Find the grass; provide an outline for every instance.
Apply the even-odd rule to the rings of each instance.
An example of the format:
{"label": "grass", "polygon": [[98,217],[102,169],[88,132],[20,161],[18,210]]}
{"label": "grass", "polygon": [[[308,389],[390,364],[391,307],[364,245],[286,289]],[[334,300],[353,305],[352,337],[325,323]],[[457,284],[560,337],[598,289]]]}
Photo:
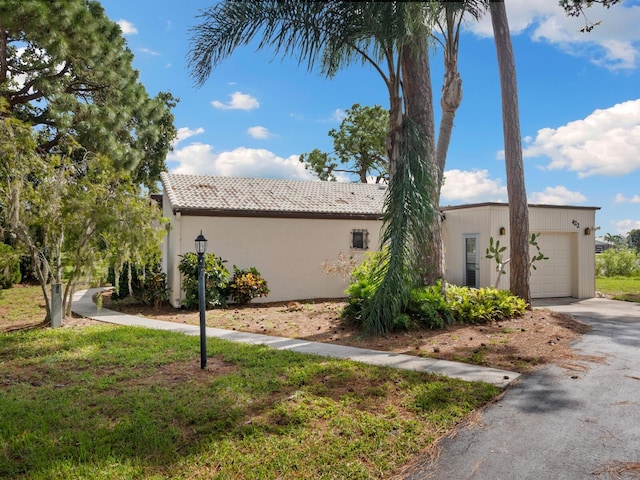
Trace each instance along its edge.
{"label": "grass", "polygon": [[0,289],[0,331],[4,328],[9,328],[23,325],[40,323],[45,317],[45,307],[44,300],[40,286],[34,285],[17,285],[10,289]]}
{"label": "grass", "polygon": [[596,277],[596,290],[612,297],[613,299],[640,303],[640,277]]}
{"label": "grass", "polygon": [[[160,479],[164,478],[227,479],[283,479],[388,478],[468,414],[493,399],[500,391],[491,385],[465,382],[421,373],[394,370],[211,339],[208,343],[208,370],[199,369],[199,338],[137,328],[102,325],[77,328],[45,329],[11,332],[0,336],[0,478],[29,479]],[[6,306],[6,290],[0,298],[0,307]]]}

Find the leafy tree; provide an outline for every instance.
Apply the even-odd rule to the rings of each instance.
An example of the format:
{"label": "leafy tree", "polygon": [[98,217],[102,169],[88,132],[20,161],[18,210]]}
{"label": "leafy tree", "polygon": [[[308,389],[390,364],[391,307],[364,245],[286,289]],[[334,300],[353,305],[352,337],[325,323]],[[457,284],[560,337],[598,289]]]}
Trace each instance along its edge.
{"label": "leafy tree", "polygon": [[617,234],[612,234],[608,233],[604,235],[604,241],[609,243],[611,244],[616,248],[624,247],[625,246],[627,242],[625,238],[621,235]]}
{"label": "leafy tree", "polygon": [[0,5],[0,99],[6,103],[0,117],[10,116],[27,123],[37,132],[37,151],[43,154],[56,153],[62,142],[72,137],[88,151],[108,156],[117,167],[132,170],[141,165],[135,179],[154,189],[172,139],[176,136],[171,110],[177,100],[166,92],[150,98],[132,66],[133,55],[127,47],[120,28],[107,17],[99,2],[92,0],[27,1],[21,0],[4,0]]}
{"label": "leafy tree", "polygon": [[299,159],[304,164],[306,169],[310,170],[322,180],[336,180],[334,172],[348,173],[357,175],[361,183],[367,183],[368,177],[375,177],[377,183],[388,179],[388,162],[385,142],[388,124],[388,112],[378,105],[371,107],[355,104],[346,111],[346,117],[341,123],[339,129],[331,129],[328,134],[333,138],[334,151],[335,157],[316,149],[307,154],[302,154]]}
{"label": "leafy tree", "polygon": [[127,260],[140,258],[143,253],[157,252],[160,238],[163,233],[160,210],[141,195],[140,190],[125,172],[115,170],[106,157],[88,153],[65,138],[60,149],[69,151],[68,155],[58,154],[37,155],[34,148],[35,138],[29,126],[15,119],[0,119],[0,215],[10,234],[14,235],[28,254],[43,292],[47,314],[44,323],[51,320],[51,301],[47,287],[49,282],[62,283],[65,267],[68,272],[63,300],[63,312],[70,313],[73,290],[77,282],[87,277],[101,262],[115,256]]}
{"label": "leafy tree", "polygon": [[510,276],[510,291],[530,304],[531,300],[529,266],[529,219],[522,153],[517,86],[516,70],[504,0],[491,0],[489,3],[499,68],[502,105],[502,115],[509,208],[510,242],[511,259]]}
{"label": "leafy tree", "polygon": [[628,247],[636,250],[636,252],[640,253],[640,229],[634,229],[629,232],[627,236]]}

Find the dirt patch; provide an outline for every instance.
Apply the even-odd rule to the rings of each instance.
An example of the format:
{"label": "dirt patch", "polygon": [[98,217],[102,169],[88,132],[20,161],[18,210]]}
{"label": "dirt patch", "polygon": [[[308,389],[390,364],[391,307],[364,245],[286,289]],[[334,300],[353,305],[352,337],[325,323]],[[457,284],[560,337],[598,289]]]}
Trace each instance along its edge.
{"label": "dirt patch", "polygon": [[[365,336],[356,326],[341,317],[341,312],[346,304],[342,301],[330,300],[312,300],[310,301],[255,304],[207,311],[207,325],[217,328],[359,347],[426,357],[467,362],[525,373],[532,371],[547,363],[554,363],[565,368],[570,372],[583,371],[588,368],[585,362],[601,360],[596,358],[578,355],[572,348],[572,343],[582,334],[588,331],[590,327],[577,321],[573,317],[543,309],[535,309],[521,317],[483,325],[467,326],[453,326],[439,330],[419,329],[406,332],[395,332],[384,337]],[[199,312],[176,309],[168,305],[156,309],[112,301],[107,293],[103,295],[103,307],[130,314],[179,323],[199,324]]]}

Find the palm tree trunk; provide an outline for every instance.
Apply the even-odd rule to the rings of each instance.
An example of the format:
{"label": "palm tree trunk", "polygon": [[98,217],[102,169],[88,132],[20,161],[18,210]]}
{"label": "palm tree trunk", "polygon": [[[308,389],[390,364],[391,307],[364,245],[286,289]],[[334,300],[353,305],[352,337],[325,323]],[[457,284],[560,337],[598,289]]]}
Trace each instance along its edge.
{"label": "palm tree trunk", "polygon": [[509,209],[510,241],[510,291],[530,304],[531,300],[530,289],[529,250],[529,223],[528,208],[524,174],[520,128],[516,70],[504,0],[491,0],[489,4],[496,47],[500,78],[502,106],[502,113]]}
{"label": "palm tree trunk", "polygon": [[421,281],[426,285],[432,285],[443,276],[442,269],[442,257],[441,228],[439,210],[439,179],[438,166],[436,162],[434,132],[433,96],[430,75],[429,55],[427,42],[422,38],[416,36],[414,41],[403,48],[401,59],[403,84],[403,94],[405,102],[405,109],[408,119],[416,125],[421,138],[423,151],[419,154],[428,178],[427,188],[429,207],[425,211],[428,217],[423,220],[428,227],[420,246],[422,262]]}

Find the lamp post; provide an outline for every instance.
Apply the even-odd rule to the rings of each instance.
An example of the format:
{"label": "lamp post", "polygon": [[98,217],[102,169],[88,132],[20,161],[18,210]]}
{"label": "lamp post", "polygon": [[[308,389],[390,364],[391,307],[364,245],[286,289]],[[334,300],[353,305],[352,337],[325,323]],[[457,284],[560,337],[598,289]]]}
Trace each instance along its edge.
{"label": "lamp post", "polygon": [[204,261],[204,254],[206,253],[207,245],[207,241],[201,231],[195,240],[195,249],[198,256],[198,294],[199,304],[200,326],[200,342],[201,364],[201,368],[205,369],[207,365],[206,344],[206,317],[205,294]]}

